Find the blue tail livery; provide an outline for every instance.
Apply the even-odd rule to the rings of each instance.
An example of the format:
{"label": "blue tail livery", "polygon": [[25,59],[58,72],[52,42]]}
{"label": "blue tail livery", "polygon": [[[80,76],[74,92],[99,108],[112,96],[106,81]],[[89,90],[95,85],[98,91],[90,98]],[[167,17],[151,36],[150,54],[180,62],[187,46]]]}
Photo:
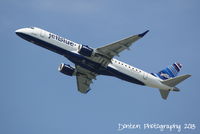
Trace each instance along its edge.
{"label": "blue tail livery", "polygon": [[164,80],[175,77],[177,76],[182,67],[183,66],[179,63],[177,62],[169,66],[157,73],[152,73],[153,75],[162,79],[163,80]]}

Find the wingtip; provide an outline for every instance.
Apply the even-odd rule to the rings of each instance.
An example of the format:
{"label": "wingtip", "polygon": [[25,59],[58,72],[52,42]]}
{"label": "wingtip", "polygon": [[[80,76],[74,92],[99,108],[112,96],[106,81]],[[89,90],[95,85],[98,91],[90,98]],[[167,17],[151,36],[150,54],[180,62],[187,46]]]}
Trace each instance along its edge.
{"label": "wingtip", "polygon": [[142,38],[143,36],[149,32],[149,30],[148,30],[144,32],[138,35],[138,36]]}

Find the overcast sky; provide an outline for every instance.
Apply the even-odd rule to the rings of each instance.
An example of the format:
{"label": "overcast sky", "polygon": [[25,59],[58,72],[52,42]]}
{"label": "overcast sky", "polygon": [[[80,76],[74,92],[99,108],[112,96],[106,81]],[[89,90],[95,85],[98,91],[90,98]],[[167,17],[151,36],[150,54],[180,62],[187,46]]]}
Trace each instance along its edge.
{"label": "overcast sky", "polygon": [[[199,106],[200,98],[199,78],[200,56],[200,9],[198,0],[167,0],[163,1],[159,0],[101,0],[97,1],[85,0],[15,0],[0,0],[0,11],[1,15],[0,24],[1,47],[0,52],[1,67],[0,72],[0,134],[76,134],[80,133],[89,134],[100,134],[104,133],[115,134],[131,134],[129,133],[146,134],[152,133],[159,134],[162,132],[158,129],[143,129],[143,124],[175,124],[182,125],[181,133],[188,133],[195,134],[200,133],[200,110]],[[75,77],[66,76],[57,71],[58,66],[62,63],[73,65],[70,61],[63,57],[23,40],[15,35],[15,29],[32,26],[36,26],[72,40],[78,43],[85,44],[95,48],[119,40],[128,36],[144,32],[146,29],[151,31],[132,46],[130,51],[124,51],[116,58],[148,72],[157,72],[169,65],[177,61],[184,65],[180,74],[190,74],[193,76],[177,86],[181,89],[181,92],[171,92],[167,101],[161,99],[161,97],[157,89],[137,85],[120,80],[116,78],[103,76],[98,76],[96,81],[91,86],[92,90],[88,94],[84,95],[77,91],[76,81]],[[118,124],[141,124],[141,129],[126,129],[119,131]],[[196,129],[184,129],[184,124],[190,123],[196,125]],[[173,129],[173,131],[165,130],[161,133],[177,133],[177,129]]]}

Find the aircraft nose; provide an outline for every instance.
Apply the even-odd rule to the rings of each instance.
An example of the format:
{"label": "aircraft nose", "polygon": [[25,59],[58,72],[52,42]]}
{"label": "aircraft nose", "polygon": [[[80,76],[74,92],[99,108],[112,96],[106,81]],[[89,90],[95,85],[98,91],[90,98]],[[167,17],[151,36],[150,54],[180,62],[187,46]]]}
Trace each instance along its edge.
{"label": "aircraft nose", "polygon": [[24,39],[26,38],[26,37],[29,33],[29,32],[27,28],[22,28],[15,31],[15,33],[20,37]]}
{"label": "aircraft nose", "polygon": [[23,29],[19,29],[14,32],[19,36],[24,33],[25,33],[25,29],[21,28]]}

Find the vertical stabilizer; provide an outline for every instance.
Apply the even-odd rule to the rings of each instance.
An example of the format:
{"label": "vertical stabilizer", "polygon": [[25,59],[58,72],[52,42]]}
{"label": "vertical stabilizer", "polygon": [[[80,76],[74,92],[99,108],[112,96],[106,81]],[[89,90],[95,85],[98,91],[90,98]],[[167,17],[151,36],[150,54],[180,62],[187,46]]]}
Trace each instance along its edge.
{"label": "vertical stabilizer", "polygon": [[153,75],[162,79],[163,80],[165,80],[171,78],[176,77],[180,71],[182,67],[183,66],[179,63],[177,62],[169,66],[157,73],[152,73]]}

